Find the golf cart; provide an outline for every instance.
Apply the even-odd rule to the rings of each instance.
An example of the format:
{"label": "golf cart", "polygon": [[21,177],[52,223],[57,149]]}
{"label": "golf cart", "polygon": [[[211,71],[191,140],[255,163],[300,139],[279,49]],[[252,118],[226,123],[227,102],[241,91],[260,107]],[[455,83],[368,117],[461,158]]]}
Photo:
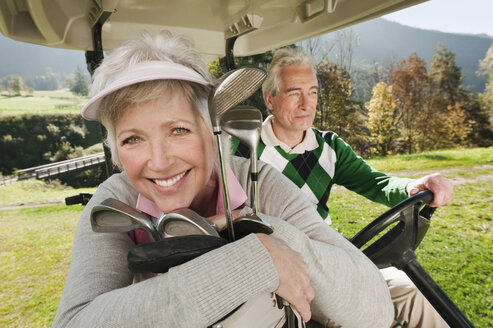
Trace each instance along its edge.
{"label": "golf cart", "polygon": [[[305,0],[219,1],[215,0],[163,1],[152,0],[138,1],[102,0],[0,0],[0,30],[5,36],[15,40],[59,48],[84,50],[89,71],[93,72],[104,56],[104,51],[110,51],[127,39],[136,38],[142,29],[154,33],[164,28],[175,34],[187,34],[207,58],[214,59],[219,57],[224,73],[234,69],[234,56],[244,56],[256,54],[323,34],[423,2],[422,0]],[[400,222],[363,251],[378,267],[395,266],[405,271],[437,310],[452,327],[473,327],[469,321],[416,261],[414,251],[426,233],[433,210],[426,206],[432,199],[431,193],[421,193],[390,209],[350,240],[357,246],[362,247],[390,225]],[[113,173],[109,151],[105,150],[108,172]]]}

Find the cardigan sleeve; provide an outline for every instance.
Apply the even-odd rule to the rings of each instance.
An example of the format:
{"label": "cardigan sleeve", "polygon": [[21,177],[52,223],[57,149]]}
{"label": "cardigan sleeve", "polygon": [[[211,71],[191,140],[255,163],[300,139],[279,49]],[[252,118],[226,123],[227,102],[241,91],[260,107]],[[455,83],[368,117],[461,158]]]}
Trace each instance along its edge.
{"label": "cardigan sleeve", "polygon": [[315,319],[320,322],[325,322],[330,319],[345,327],[389,327],[392,323],[394,311],[388,288],[377,267],[360,251],[327,224],[319,215],[314,204],[309,201],[296,185],[272,167],[264,164],[259,164],[259,187],[261,199],[260,211],[266,214],[263,218],[274,226],[274,236],[282,239],[292,248],[301,253],[309,268],[310,279],[315,291],[315,297],[312,303],[312,311]]}
{"label": "cardigan sleeve", "polygon": [[134,245],[127,233],[96,233],[92,231],[89,220],[91,208],[96,204],[109,197],[117,198],[131,205],[135,205],[136,193],[123,175],[115,175],[100,186],[84,210],[75,232],[71,265],[54,323],[54,327],[206,327],[217,321],[254,296],[266,292],[273,292],[278,286],[277,272],[268,252],[255,235],[251,235],[212,251],[184,264],[172,268],[169,272],[132,285],[132,274],[127,267],[126,254]]}

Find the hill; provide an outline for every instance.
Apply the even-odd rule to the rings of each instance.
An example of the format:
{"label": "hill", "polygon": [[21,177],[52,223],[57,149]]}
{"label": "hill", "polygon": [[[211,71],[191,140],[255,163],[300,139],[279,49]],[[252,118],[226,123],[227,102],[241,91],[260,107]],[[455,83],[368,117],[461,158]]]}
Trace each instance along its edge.
{"label": "hill", "polygon": [[[484,58],[488,49],[493,43],[493,37],[486,35],[479,35],[457,34],[414,28],[380,18],[349,27],[359,35],[359,46],[354,50],[353,63],[357,65],[371,64],[375,62],[386,63],[403,59],[407,59],[412,52],[416,52],[418,56],[428,63],[433,56],[435,50],[440,43],[449,51],[456,52],[456,63],[461,69],[464,79],[463,85],[470,88],[475,92],[483,92],[487,78],[483,76],[479,77],[475,73],[478,68],[478,61]],[[322,37],[323,42],[328,45],[334,44],[336,33],[329,33]]]}
{"label": "hill", "polygon": [[[407,59],[412,52],[416,52],[421,58],[428,62],[433,57],[434,51],[440,42],[449,50],[456,52],[456,63],[462,70],[464,77],[464,86],[469,86],[475,92],[483,92],[486,81],[486,76],[479,77],[475,74],[479,60],[484,58],[488,49],[493,44],[493,37],[485,35],[476,35],[456,34],[413,28],[379,18],[350,27],[360,36],[360,42],[354,53],[354,64],[358,65],[371,64],[375,62],[384,63],[401,59]],[[83,51],[59,49],[52,48],[15,41],[7,38],[0,34],[0,79],[13,74],[19,74],[24,78],[37,75],[44,75],[47,66],[55,73],[74,73],[78,67],[85,68],[85,60]],[[321,37],[328,44],[333,43],[336,33],[330,33]]]}
{"label": "hill", "polygon": [[81,51],[53,48],[22,42],[17,41],[7,38],[0,33],[0,66],[0,79],[15,74],[20,75],[24,78],[39,75],[45,75],[47,66],[55,73],[63,73],[67,74],[75,72],[78,66],[84,69],[86,68],[84,52]]}

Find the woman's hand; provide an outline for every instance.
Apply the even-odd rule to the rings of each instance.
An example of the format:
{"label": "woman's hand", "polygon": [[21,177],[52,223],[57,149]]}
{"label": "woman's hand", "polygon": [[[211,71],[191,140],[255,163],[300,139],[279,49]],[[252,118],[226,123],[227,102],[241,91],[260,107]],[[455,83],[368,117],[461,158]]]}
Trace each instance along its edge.
{"label": "woman's hand", "polygon": [[300,314],[305,322],[309,321],[311,316],[310,303],[314,296],[314,291],[310,283],[310,279],[308,273],[308,267],[299,253],[293,250],[283,241],[277,238],[262,234],[256,234],[259,239],[270,253],[277,270],[279,278],[279,285],[275,293],[291,304]]}

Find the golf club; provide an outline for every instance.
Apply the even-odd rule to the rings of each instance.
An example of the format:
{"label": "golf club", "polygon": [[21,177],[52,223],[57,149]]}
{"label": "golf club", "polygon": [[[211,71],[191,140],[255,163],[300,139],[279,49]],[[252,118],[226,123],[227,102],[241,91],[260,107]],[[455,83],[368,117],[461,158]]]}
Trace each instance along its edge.
{"label": "golf club", "polygon": [[[259,202],[258,191],[257,151],[262,127],[262,114],[257,108],[250,106],[239,106],[229,109],[221,118],[221,128],[226,132],[237,139],[248,147],[250,152],[250,177],[251,181],[250,190],[251,205],[253,212],[235,220],[234,225],[240,239],[250,233],[264,233],[269,234],[273,232],[271,225],[262,220],[258,215],[258,206]],[[295,327],[295,313],[288,302],[279,297],[277,301],[285,307],[286,315],[288,322],[288,327]]]}
{"label": "golf club", "polygon": [[250,177],[251,181],[250,190],[250,195],[252,202],[251,207],[255,215],[257,215],[259,202],[258,195],[258,180],[257,157],[257,150],[263,121],[261,112],[257,108],[250,106],[238,106],[227,111],[221,118],[221,128],[230,135],[238,139],[248,147],[250,151]]}
{"label": "golf club", "polygon": [[160,240],[160,236],[152,223],[147,216],[130,206],[118,200],[111,198],[109,198],[92,208],[90,219],[93,231],[98,232],[128,232],[137,229],[142,229],[147,233],[151,241],[155,241]]}
{"label": "golf club", "polygon": [[215,224],[207,219],[199,215],[191,209],[183,208],[174,211],[173,213],[163,214],[156,220],[156,228],[158,233],[162,239],[169,237],[191,235],[202,235],[219,236]]}
{"label": "golf club", "polygon": [[221,141],[221,133],[220,120],[226,111],[246,99],[256,91],[262,84],[266,76],[266,72],[262,69],[251,67],[247,67],[234,70],[229,72],[223,76],[210,92],[208,101],[210,118],[216,140],[218,151],[218,157],[222,184],[226,221],[227,219],[228,235],[229,242],[235,240],[229,196],[227,184],[226,171],[223,155]]}

